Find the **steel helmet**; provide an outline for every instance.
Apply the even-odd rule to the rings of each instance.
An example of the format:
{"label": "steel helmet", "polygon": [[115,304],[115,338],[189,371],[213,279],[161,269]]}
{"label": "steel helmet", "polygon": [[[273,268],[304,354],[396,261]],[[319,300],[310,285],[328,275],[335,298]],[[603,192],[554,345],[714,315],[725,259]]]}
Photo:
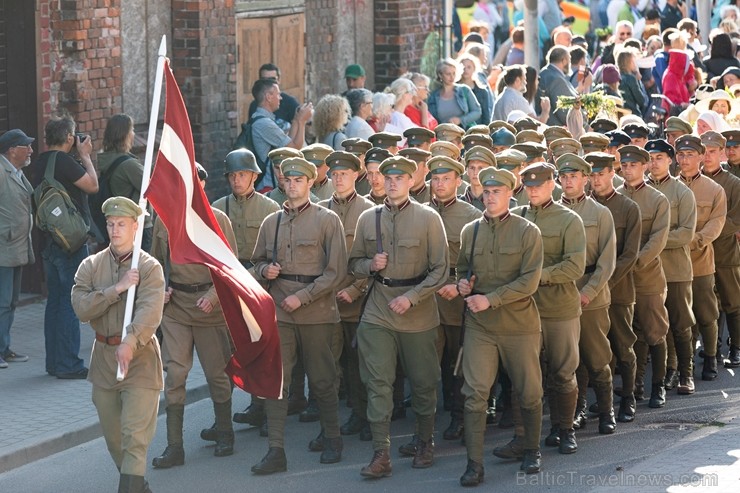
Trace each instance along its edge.
{"label": "steel helmet", "polygon": [[224,174],[227,175],[232,172],[241,171],[251,171],[259,174],[263,173],[257,165],[255,157],[253,153],[247,149],[242,148],[231,151],[225,158],[225,170]]}

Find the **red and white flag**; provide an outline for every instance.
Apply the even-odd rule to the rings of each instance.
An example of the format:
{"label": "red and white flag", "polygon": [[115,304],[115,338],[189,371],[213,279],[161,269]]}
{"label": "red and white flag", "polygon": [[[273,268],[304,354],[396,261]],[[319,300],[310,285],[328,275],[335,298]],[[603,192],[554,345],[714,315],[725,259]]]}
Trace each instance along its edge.
{"label": "red and white flag", "polygon": [[216,220],[203,190],[199,183],[195,166],[194,147],[190,123],[179,88],[167,60],[164,66],[166,85],[165,118],[157,160],[150,184],[145,194],[168,230],[172,262],[182,264],[190,263],[208,266],[236,349],[225,369],[235,385],[258,396],[269,398],[280,398],[282,394],[282,364],[274,301],[241,264],[231,250]]}

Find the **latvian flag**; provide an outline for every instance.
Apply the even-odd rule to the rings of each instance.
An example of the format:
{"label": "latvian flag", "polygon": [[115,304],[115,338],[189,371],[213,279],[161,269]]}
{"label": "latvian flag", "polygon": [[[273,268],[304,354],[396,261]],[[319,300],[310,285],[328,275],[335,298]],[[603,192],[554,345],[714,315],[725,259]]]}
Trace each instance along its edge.
{"label": "latvian flag", "polygon": [[150,184],[145,194],[168,230],[172,263],[190,263],[206,265],[209,269],[236,349],[225,369],[235,385],[258,396],[269,398],[280,398],[282,394],[282,366],[275,308],[272,298],[247,271],[233,254],[214,216],[205,194],[199,184],[194,163],[194,146],[189,119],[179,88],[167,60],[164,66],[166,82],[165,119],[158,156]]}

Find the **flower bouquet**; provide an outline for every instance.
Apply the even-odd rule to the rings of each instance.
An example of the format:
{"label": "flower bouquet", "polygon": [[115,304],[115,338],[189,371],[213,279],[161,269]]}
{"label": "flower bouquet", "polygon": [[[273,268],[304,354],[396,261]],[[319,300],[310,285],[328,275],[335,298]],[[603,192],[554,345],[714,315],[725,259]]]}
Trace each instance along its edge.
{"label": "flower bouquet", "polygon": [[557,102],[557,109],[562,109],[569,110],[575,108],[583,109],[586,113],[589,119],[593,118],[601,111],[608,113],[612,113],[616,111],[616,103],[611,99],[607,97],[603,91],[596,91],[591,93],[574,96],[559,96]]}

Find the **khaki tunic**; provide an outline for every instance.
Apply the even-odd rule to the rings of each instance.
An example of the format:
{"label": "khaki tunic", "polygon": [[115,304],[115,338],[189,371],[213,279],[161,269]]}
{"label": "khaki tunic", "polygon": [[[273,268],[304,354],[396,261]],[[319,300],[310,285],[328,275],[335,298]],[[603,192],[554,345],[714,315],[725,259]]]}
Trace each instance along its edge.
{"label": "khaki tunic", "polygon": [[520,185],[520,186],[513,190],[512,198],[516,200],[518,205],[521,206],[527,205],[529,203],[529,199],[525,189],[524,185]]}
{"label": "khaki tunic", "polygon": [[486,210],[482,200],[482,195],[477,197],[473,195],[472,187],[470,185],[462,184],[463,190],[459,197],[459,199],[473,206],[478,210],[482,212]]}
{"label": "khaki tunic", "polygon": [[[161,321],[164,299],[165,283],[161,265],[151,256],[141,251],[138,268],[140,280],[136,290],[133,317],[122,343],[131,346],[134,352],[126,378],[119,383],[116,378],[118,364],[115,355],[117,347],[95,341],[91,358],[88,379],[95,386],[108,390],[119,390],[131,387],[159,390],[163,388],[162,366],[158,341],[154,334]],[[121,336],[128,292],[117,294],[114,286],[131,267],[131,258],[119,265],[110,252],[108,248],[83,260],[76,274],[71,296],[72,305],[81,322],[88,321],[96,334],[107,337]]]}
{"label": "khaki tunic", "polygon": [[[434,328],[439,324],[439,314],[434,294],[449,278],[448,248],[442,219],[432,208],[409,200],[399,207],[389,205],[377,206],[362,213],[358,221],[354,243],[350,254],[349,269],[357,278],[371,277],[370,266],[377,251],[376,238],[376,211],[380,208],[382,249],[389,254],[386,268],[376,274],[395,280],[410,279],[425,275],[425,279],[412,286],[389,287],[376,282],[369,295],[361,322],[401,332],[420,332]],[[401,316],[388,309],[388,302],[399,296],[406,296],[413,306]]]}
{"label": "khaki tunic", "polygon": [[365,172],[357,178],[355,184],[355,189],[358,194],[362,196],[369,194],[371,189],[369,181],[367,176],[367,172]]}
{"label": "khaki tunic", "polygon": [[367,192],[369,193],[365,195],[366,200],[367,199],[376,205],[381,205],[384,203],[386,196],[384,195],[381,197],[377,197],[372,194],[373,193]]}
{"label": "khaki tunic", "polygon": [[422,204],[426,204],[430,201],[432,197],[430,185],[425,182],[423,187],[416,191],[409,191],[409,198],[417,202]]}
{"label": "khaki tunic", "polygon": [[736,177],[740,178],[740,163],[734,165],[727,163],[727,168],[726,168],[728,172]]}
{"label": "khaki tunic", "polygon": [[[270,281],[268,291],[275,301],[278,321],[298,325],[335,323],[340,321],[335,294],[347,276],[347,258],[344,229],[339,218],[335,213],[310,202],[303,210],[284,210],[281,219],[275,259],[281,267],[281,274],[292,275],[319,276],[309,284],[278,278]],[[263,271],[272,262],[275,234],[279,213],[275,212],[265,218],[259,232],[252,259],[256,279],[264,281]],[[296,295],[303,305],[289,314],[280,305],[289,295]]]}
{"label": "khaki tunic", "polygon": [[330,179],[327,176],[324,181],[320,184],[316,181],[311,189],[311,193],[317,198],[316,202],[329,199],[331,198],[334,192],[334,187]]}
{"label": "khaki tunic", "polygon": [[690,252],[690,245],[696,229],[696,204],[693,194],[679,179],[667,176],[659,181],[651,178],[648,182],[651,186],[665,195],[669,202],[670,208],[670,226],[665,248],[660,255],[663,268],[667,282],[685,282],[693,280]]}
{"label": "khaki tunic", "polygon": [[693,266],[694,277],[706,276],[715,273],[714,250],[712,244],[720,235],[724,228],[727,211],[727,199],[723,188],[709,177],[700,174],[691,178],[685,178],[682,174],[680,179],[687,185],[695,197],[697,213],[696,231],[691,242],[691,259]]}
{"label": "khaki tunic", "polygon": [[279,204],[266,196],[259,193],[253,192],[250,196],[240,197],[230,194],[215,201],[211,206],[227,214],[231,224],[236,240],[240,261],[249,261],[253,252],[260,226],[265,217],[281,208]]}
{"label": "khaki tunic", "polygon": [[727,200],[727,212],[725,224],[721,233],[717,239],[713,242],[716,266],[740,266],[740,247],[734,234],[740,231],[740,178],[731,174],[723,169],[713,174],[706,175],[724,188]]}
{"label": "khaki tunic", "polygon": [[[280,207],[287,200],[287,196],[284,191],[284,190],[278,187],[272,190],[266,194],[266,196],[276,202]],[[321,200],[314,194],[313,189],[309,193],[309,200],[314,203],[317,203]]]}

